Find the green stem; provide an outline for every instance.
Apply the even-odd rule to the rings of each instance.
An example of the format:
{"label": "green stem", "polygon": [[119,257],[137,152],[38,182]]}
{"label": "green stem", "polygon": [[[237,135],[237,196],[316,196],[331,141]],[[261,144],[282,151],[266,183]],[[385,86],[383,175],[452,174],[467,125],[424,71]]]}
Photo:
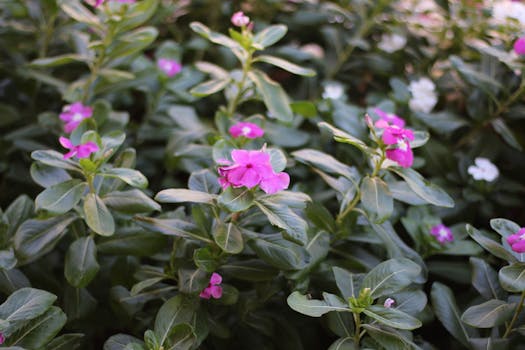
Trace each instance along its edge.
{"label": "green stem", "polygon": [[241,79],[237,85],[238,90],[234,98],[228,103],[227,113],[229,117],[233,117],[235,111],[239,103],[241,97],[244,92],[244,87],[247,77],[249,71],[251,67],[253,58],[253,53],[249,51],[249,56],[243,64],[243,70]]}
{"label": "green stem", "polygon": [[361,336],[360,331],[361,333],[361,327],[360,314],[356,313],[353,313],[353,316],[355,324],[354,339],[354,343],[356,348],[359,349],[360,340]]}
{"label": "green stem", "polygon": [[381,158],[380,158],[378,162],[376,162],[373,172],[371,175],[371,177],[376,177],[378,174],[385,159],[386,159],[386,155],[384,150],[382,150]]}
{"label": "green stem", "polygon": [[506,338],[511,332],[516,321],[523,307],[523,304],[525,300],[525,289],[521,294],[521,296],[518,307],[516,309],[512,319],[505,332],[502,338]]}
{"label": "green stem", "polygon": [[352,201],[342,213],[338,215],[336,220],[338,224],[341,224],[346,216],[353,210],[358,203],[361,195],[358,188],[357,191],[357,192]]}
{"label": "green stem", "polygon": [[111,45],[113,35],[113,31],[110,27],[103,40],[103,45],[98,56],[95,61],[90,67],[91,72],[89,77],[86,81],[84,85],[82,100],[84,104],[89,101],[90,95],[91,85],[94,83],[106,57],[106,49]]}

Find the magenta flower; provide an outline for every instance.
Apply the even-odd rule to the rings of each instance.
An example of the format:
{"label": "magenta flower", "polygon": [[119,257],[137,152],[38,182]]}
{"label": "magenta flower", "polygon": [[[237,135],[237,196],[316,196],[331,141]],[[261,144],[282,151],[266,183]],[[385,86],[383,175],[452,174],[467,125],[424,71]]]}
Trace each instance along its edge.
{"label": "magenta flower", "polygon": [[521,228],[518,232],[507,237],[507,241],[513,251],[519,253],[525,253],[525,228]]}
{"label": "magenta flower", "polygon": [[242,11],[238,11],[233,14],[231,18],[231,21],[234,26],[241,27],[248,25],[250,21],[250,18],[243,13]]}
{"label": "magenta flower", "polygon": [[413,153],[409,141],[414,141],[414,135],[412,131],[407,129],[404,129],[398,126],[389,124],[384,120],[379,120],[375,125],[379,128],[383,128],[382,140],[386,145],[390,146],[386,151],[387,158],[396,162],[399,166],[407,168],[413,164]]}
{"label": "magenta flower", "polygon": [[380,117],[380,120],[383,120],[389,123],[399,127],[402,128],[405,126],[405,120],[400,117],[394,114],[388,113],[384,111],[379,108],[374,108],[374,112]]}
{"label": "magenta flower", "polygon": [[157,62],[158,67],[169,77],[172,77],[177,74],[182,70],[182,65],[178,62],[175,60],[164,58],[160,58]]}
{"label": "magenta flower", "polygon": [[229,128],[229,133],[233,136],[231,137],[237,138],[241,136],[251,139],[262,137],[264,134],[264,130],[257,125],[253,123],[245,122],[238,122]]}
{"label": "magenta flower", "polygon": [[432,227],[430,233],[436,238],[438,242],[442,243],[442,244],[448,241],[448,242],[452,242],[454,239],[452,232],[448,227],[442,224],[439,224]]}
{"label": "magenta flower", "polygon": [[62,156],[65,159],[73,158],[71,157],[76,156],[79,158],[85,158],[89,157],[92,153],[96,152],[100,149],[97,144],[91,141],[78,145],[73,145],[71,141],[64,137],[60,137],[59,140],[60,144],[65,148],[71,150]]}
{"label": "magenta flower", "polygon": [[223,291],[221,286],[219,285],[222,283],[222,279],[221,275],[217,273],[213,273],[210,279],[210,281],[207,287],[200,293],[200,297],[204,299],[210,299],[210,297],[217,299],[221,298],[222,294]]}
{"label": "magenta flower", "polygon": [[395,304],[395,300],[391,298],[387,298],[384,303],[384,307],[386,308],[390,308]]}
{"label": "magenta flower", "polygon": [[525,36],[523,37],[521,37],[516,40],[513,46],[514,52],[519,55],[525,55]]}
{"label": "magenta flower", "polygon": [[5,341],[5,337],[2,332],[1,334],[0,332],[0,345],[4,343]]}
{"label": "magenta flower", "polygon": [[235,188],[243,187],[252,188],[259,185],[262,190],[268,194],[272,194],[284,189],[288,188],[290,180],[289,176],[286,172],[275,173],[271,165],[269,153],[262,151],[233,150],[231,154],[234,164],[217,168],[220,176],[219,182],[223,189],[231,186]]}
{"label": "magenta flower", "polygon": [[60,119],[65,122],[64,131],[68,133],[72,132],[83,120],[91,117],[93,112],[92,108],[88,106],[84,106],[81,102],[76,102],[72,104],[64,106],[62,112],[59,116]]}

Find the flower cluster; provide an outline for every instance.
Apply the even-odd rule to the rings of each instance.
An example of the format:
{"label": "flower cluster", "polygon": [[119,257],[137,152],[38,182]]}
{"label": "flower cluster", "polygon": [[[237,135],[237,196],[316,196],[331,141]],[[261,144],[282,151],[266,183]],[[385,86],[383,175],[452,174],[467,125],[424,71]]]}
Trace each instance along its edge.
{"label": "flower cluster", "polygon": [[237,188],[242,187],[253,188],[258,185],[262,190],[268,194],[272,194],[284,189],[288,188],[290,180],[289,176],[286,172],[275,173],[270,162],[270,155],[264,151],[254,150],[250,151],[246,150],[233,150],[231,154],[234,164],[224,159],[223,163],[227,165],[217,168],[220,176],[219,182],[224,190],[230,186]]}
{"label": "flower cluster", "polygon": [[481,157],[477,157],[475,160],[475,165],[469,166],[467,170],[470,175],[476,180],[482,180],[490,182],[494,181],[499,175],[499,170],[489,159]]}
{"label": "flower cluster", "polygon": [[253,139],[261,137],[264,135],[264,130],[257,125],[253,123],[247,122],[239,122],[229,127],[229,133],[235,138],[242,136],[246,138]]}
{"label": "flower cluster", "polygon": [[511,247],[512,250],[518,253],[525,253],[525,228],[521,228],[518,232],[507,237],[507,242]]}
{"label": "flower cluster", "polygon": [[436,88],[433,82],[429,78],[424,77],[416,81],[411,81],[408,88],[411,93],[412,97],[409,101],[409,106],[412,111],[417,112],[422,112],[429,113],[434,107],[437,103],[438,99],[435,90]]}
{"label": "flower cluster", "polygon": [[204,299],[210,299],[212,296],[214,299],[218,299],[222,297],[223,290],[221,286],[220,285],[222,282],[222,277],[221,275],[217,273],[213,273],[210,279],[208,286],[200,293],[200,297]]}
{"label": "flower cluster", "polygon": [[442,224],[438,224],[438,225],[433,226],[430,231],[431,235],[433,235],[436,239],[436,240],[442,244],[446,242],[452,242],[454,239],[451,229],[446,226]]}

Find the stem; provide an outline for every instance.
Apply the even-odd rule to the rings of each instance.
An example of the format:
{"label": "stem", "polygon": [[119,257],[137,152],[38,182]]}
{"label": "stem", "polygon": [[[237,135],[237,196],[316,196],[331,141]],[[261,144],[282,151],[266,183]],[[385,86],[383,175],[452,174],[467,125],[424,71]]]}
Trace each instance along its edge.
{"label": "stem", "polygon": [[244,92],[244,85],[246,81],[248,72],[251,68],[253,57],[252,58],[253,53],[250,51],[247,59],[243,64],[243,69],[242,76],[240,81],[237,85],[238,91],[234,98],[229,102],[227,110],[227,114],[231,117],[233,117],[235,111],[239,103],[241,97]]}
{"label": "stem", "polygon": [[360,348],[359,347],[361,335],[360,333],[361,329],[360,330],[361,326],[360,315],[361,314],[353,313],[354,322],[355,322],[354,342],[356,348]]}
{"label": "stem", "polygon": [[513,326],[517,319],[523,307],[523,304],[525,300],[525,289],[521,294],[521,296],[518,307],[516,309],[512,319],[505,332],[502,338],[505,338],[511,333]]}
{"label": "stem", "polygon": [[371,173],[371,177],[376,177],[378,174],[385,159],[386,159],[386,155],[384,150],[382,150],[381,158],[379,160],[375,165],[375,167],[372,174]]}
{"label": "stem", "polygon": [[357,192],[352,201],[342,213],[338,215],[336,220],[338,224],[341,224],[343,220],[355,207],[358,203],[361,195],[358,188],[357,191]]}
{"label": "stem", "polygon": [[103,46],[101,49],[100,53],[93,64],[90,67],[91,72],[89,77],[84,85],[84,90],[82,98],[82,101],[84,104],[88,102],[90,95],[90,89],[92,84],[95,80],[100,69],[106,57],[106,50],[112,42],[113,31],[110,27],[103,40]]}

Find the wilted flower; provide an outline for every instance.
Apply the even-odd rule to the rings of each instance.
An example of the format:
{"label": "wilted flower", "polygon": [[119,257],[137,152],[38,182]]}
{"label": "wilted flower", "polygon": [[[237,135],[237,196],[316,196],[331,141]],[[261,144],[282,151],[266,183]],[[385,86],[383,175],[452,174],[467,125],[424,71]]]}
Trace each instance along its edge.
{"label": "wilted flower", "polygon": [[375,123],[375,126],[384,129],[382,136],[383,144],[390,146],[386,151],[387,158],[396,162],[399,166],[407,168],[413,164],[413,153],[409,141],[414,141],[414,135],[412,131],[395,125],[389,125],[385,120],[381,120]]}
{"label": "wilted flower", "polygon": [[405,126],[405,120],[400,117],[394,114],[386,112],[379,108],[374,108],[374,112],[380,117],[380,120],[386,121],[386,122],[402,128]]}
{"label": "wilted flower", "polygon": [[78,145],[73,145],[71,141],[64,137],[60,137],[59,140],[60,144],[65,148],[71,150],[62,156],[65,159],[73,158],[71,157],[76,156],[79,158],[85,158],[89,157],[92,153],[96,152],[100,149],[97,144],[91,141]]}
{"label": "wilted flower", "polygon": [[507,237],[507,241],[509,245],[510,245],[512,250],[518,253],[525,253],[525,228],[521,228],[518,232]]}
{"label": "wilted flower", "polygon": [[433,109],[436,104],[438,100],[437,95],[435,91],[435,86],[433,82],[428,78],[424,77],[416,81],[411,81],[408,88],[411,93],[412,97],[409,101],[409,106],[412,111],[417,112],[422,112],[429,113]]}
{"label": "wilted flower", "polygon": [[262,151],[233,150],[231,154],[234,164],[226,166],[219,167],[218,171],[220,176],[219,182],[223,189],[232,186],[235,188],[243,187],[252,188],[259,185],[262,190],[268,194],[272,194],[284,189],[288,188],[290,180],[289,176],[286,172],[275,173],[271,165],[269,153]]}
{"label": "wilted flower", "polygon": [[247,26],[250,22],[250,18],[243,13],[242,11],[238,11],[233,14],[231,18],[231,21],[234,26],[240,27]]}
{"label": "wilted flower", "polygon": [[235,138],[242,136],[252,139],[258,138],[264,136],[264,130],[257,125],[253,123],[247,122],[239,122],[229,127],[229,133]]}
{"label": "wilted flower", "polygon": [[64,131],[68,133],[73,131],[83,120],[91,117],[93,112],[92,108],[88,106],[84,106],[81,102],[76,102],[72,104],[64,106],[62,112],[59,116],[60,119],[65,122]]}
{"label": "wilted flower", "polygon": [[179,73],[182,69],[182,67],[180,63],[175,60],[171,59],[164,58],[160,58],[157,62],[157,66],[169,77],[171,77]]}
{"label": "wilted flower", "polygon": [[392,53],[401,49],[405,46],[407,41],[406,37],[395,33],[389,34],[384,33],[381,37],[381,41],[378,44],[378,48],[388,53]]}
{"label": "wilted flower", "polygon": [[438,242],[443,243],[447,242],[452,242],[454,239],[452,232],[448,227],[442,224],[439,224],[432,227],[430,233],[436,238]]}
{"label": "wilted flower", "polygon": [[210,297],[217,299],[221,298],[222,294],[223,291],[221,286],[219,285],[222,283],[222,279],[221,275],[217,273],[213,273],[210,279],[210,281],[207,287],[200,293],[200,297],[206,299],[210,299]]}
{"label": "wilted flower", "polygon": [[322,96],[323,99],[331,99],[336,100],[342,98],[344,95],[344,87],[341,83],[335,82],[329,82],[324,86],[324,90]]}
{"label": "wilted flower", "polygon": [[515,42],[513,46],[514,52],[519,55],[525,55],[525,37],[519,37]]}
{"label": "wilted flower", "polygon": [[391,298],[387,298],[384,303],[384,307],[386,308],[390,308],[395,304],[395,300]]}
{"label": "wilted flower", "polygon": [[467,170],[470,175],[476,180],[484,180],[490,182],[495,180],[499,175],[499,170],[489,159],[481,157],[477,157],[475,160],[475,165],[469,166]]}

